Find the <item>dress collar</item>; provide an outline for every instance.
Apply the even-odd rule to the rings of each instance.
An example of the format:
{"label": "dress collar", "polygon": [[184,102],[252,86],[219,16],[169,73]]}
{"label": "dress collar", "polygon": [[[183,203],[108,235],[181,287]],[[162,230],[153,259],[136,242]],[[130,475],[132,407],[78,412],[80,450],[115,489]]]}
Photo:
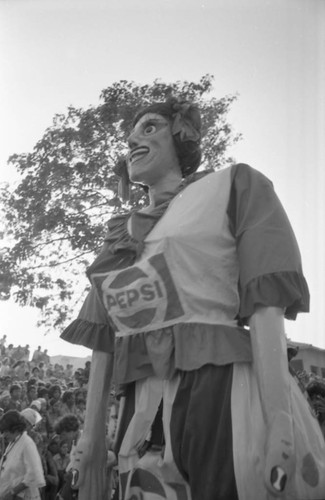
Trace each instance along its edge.
{"label": "dress collar", "polygon": [[[156,206],[149,212],[143,212],[135,210],[125,214],[121,214],[111,218],[108,224],[108,231],[104,241],[104,245],[101,252],[87,271],[88,277],[95,272],[103,272],[103,268],[109,270],[121,268],[132,265],[141,254],[143,250],[145,238],[150,232],[166,211],[171,201],[183,190],[190,184],[210,173],[205,171],[199,173],[195,173],[188,176],[179,184],[175,190],[166,192],[162,195]],[[128,222],[130,218],[131,231],[128,230]]]}

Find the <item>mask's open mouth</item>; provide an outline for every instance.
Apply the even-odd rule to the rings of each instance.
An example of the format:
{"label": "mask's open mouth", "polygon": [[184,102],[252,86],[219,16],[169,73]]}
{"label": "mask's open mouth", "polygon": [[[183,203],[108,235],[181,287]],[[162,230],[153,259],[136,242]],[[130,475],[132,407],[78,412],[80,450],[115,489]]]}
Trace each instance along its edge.
{"label": "mask's open mouth", "polygon": [[137,161],[141,159],[149,153],[149,148],[147,147],[142,146],[134,149],[130,152],[128,158],[131,165]]}

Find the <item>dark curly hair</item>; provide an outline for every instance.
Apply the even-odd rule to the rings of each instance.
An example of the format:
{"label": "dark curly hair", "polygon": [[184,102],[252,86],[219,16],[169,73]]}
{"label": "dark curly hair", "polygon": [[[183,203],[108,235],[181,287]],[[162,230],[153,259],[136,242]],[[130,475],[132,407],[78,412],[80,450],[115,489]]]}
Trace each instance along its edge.
{"label": "dark curly hair", "polygon": [[79,430],[79,426],[80,426],[78,418],[73,414],[66,414],[56,423],[55,428],[55,433],[59,435],[63,433],[64,432],[74,432]]}
{"label": "dark curly hair", "polygon": [[55,392],[58,391],[59,391],[61,397],[62,391],[62,390],[59,384],[53,384],[55,385],[51,385],[48,390],[49,392],[49,398],[53,398]]}
{"label": "dark curly hair", "polygon": [[9,391],[11,395],[13,391],[16,390],[21,390],[21,385],[16,383],[12,384]]}
{"label": "dark curly hair", "polygon": [[74,398],[74,391],[70,389],[67,389],[63,394],[61,398],[62,402],[65,403],[69,400],[73,398]]}
{"label": "dark curly hair", "polygon": [[49,392],[47,388],[42,386],[40,387],[39,387],[37,392],[38,398],[46,398],[47,395],[48,397]]}
{"label": "dark curly hair", "polygon": [[13,433],[14,432],[22,432],[27,429],[27,424],[25,420],[20,414],[17,410],[9,410],[4,414],[0,420],[0,432],[3,432],[8,431]]}

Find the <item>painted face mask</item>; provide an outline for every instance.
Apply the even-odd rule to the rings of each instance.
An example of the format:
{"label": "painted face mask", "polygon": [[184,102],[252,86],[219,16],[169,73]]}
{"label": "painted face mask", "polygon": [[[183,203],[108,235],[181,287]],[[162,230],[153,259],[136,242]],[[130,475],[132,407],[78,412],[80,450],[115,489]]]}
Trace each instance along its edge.
{"label": "painted face mask", "polygon": [[177,155],[171,130],[170,122],[161,115],[154,113],[147,113],[138,121],[128,139],[129,146],[128,163],[128,170],[130,181],[147,185],[153,185],[158,182],[172,170],[180,171],[179,161]]}

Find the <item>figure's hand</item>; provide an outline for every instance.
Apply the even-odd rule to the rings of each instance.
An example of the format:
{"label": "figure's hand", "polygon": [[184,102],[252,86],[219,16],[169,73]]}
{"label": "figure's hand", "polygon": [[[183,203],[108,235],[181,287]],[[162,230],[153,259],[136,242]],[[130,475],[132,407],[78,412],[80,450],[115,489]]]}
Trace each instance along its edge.
{"label": "figure's hand", "polygon": [[75,448],[69,465],[69,469],[72,469],[73,476],[72,481],[72,489],[79,489],[84,484],[87,470],[90,468],[94,467],[94,464],[100,464],[100,467],[105,466],[105,454],[106,456],[105,440],[96,441],[94,436],[88,435],[85,432],[80,438]]}
{"label": "figure's hand", "polygon": [[265,481],[267,488],[272,495],[279,496],[284,495],[287,483],[293,475],[295,470],[295,461],[292,419],[286,412],[278,412],[270,425],[268,433],[266,451],[265,477]]}
{"label": "figure's hand", "polygon": [[77,489],[81,486],[83,482],[82,478],[84,478],[84,473],[87,466],[91,461],[91,446],[90,439],[87,439],[86,435],[80,436],[80,438],[76,446],[69,465],[69,470],[73,470],[72,487]]}
{"label": "figure's hand", "polygon": [[[84,433],[78,442],[70,464],[73,476],[71,487],[79,490],[79,500],[88,500],[91,498],[96,498],[96,500],[107,500],[107,493],[109,490],[108,456],[106,448],[105,439],[97,439]],[[113,464],[113,457],[111,457],[111,467]],[[114,459],[114,464],[117,462]]]}

